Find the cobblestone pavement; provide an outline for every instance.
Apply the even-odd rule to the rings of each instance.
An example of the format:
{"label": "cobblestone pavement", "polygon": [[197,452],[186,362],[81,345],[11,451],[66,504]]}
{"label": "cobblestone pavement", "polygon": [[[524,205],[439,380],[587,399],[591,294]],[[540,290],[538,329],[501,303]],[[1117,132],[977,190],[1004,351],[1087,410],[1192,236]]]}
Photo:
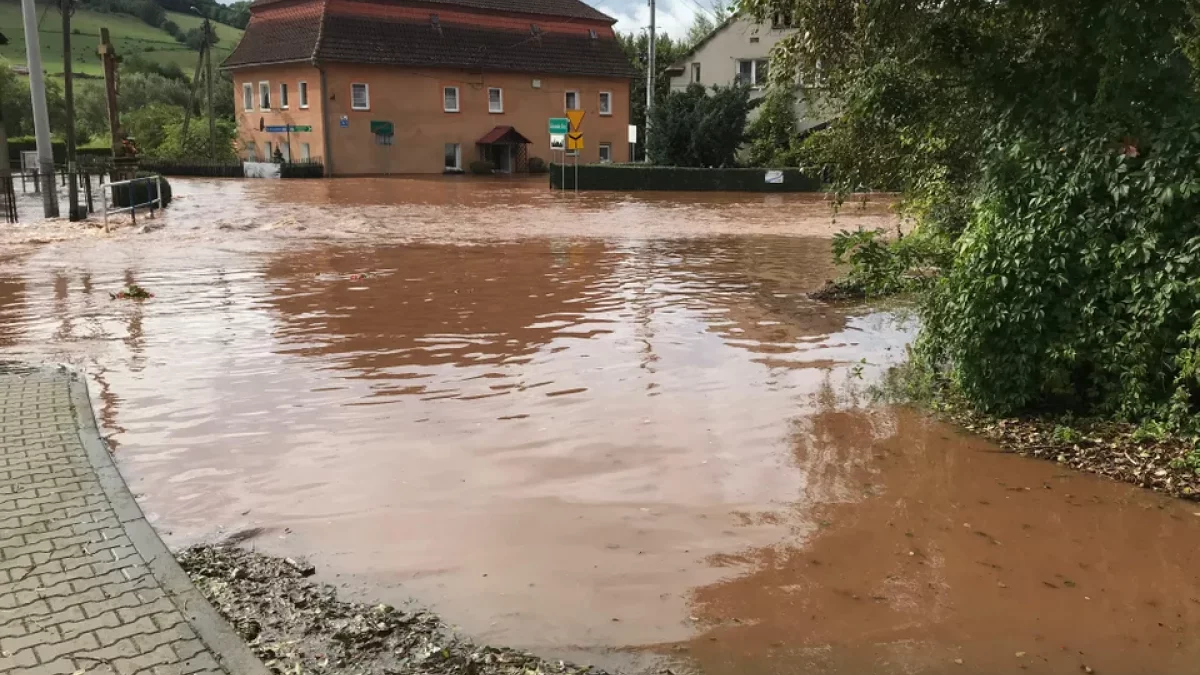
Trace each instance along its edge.
{"label": "cobblestone pavement", "polygon": [[142,515],[100,441],[83,381],[69,370],[0,365],[0,673],[55,674],[112,673],[265,675],[266,671],[191,584]]}

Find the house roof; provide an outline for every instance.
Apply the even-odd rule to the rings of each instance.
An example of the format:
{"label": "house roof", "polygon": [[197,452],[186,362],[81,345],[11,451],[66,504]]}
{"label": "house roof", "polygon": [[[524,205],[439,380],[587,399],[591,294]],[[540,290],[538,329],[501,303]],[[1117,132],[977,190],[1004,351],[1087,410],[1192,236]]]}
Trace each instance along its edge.
{"label": "house roof", "polygon": [[475,144],[482,145],[488,145],[497,143],[520,144],[528,144],[532,142],[518,132],[511,126],[497,126],[487,134],[479,139]]}
{"label": "house roof", "polygon": [[[613,24],[616,20],[591,6],[581,0],[420,0],[422,4],[441,5],[450,5],[473,9],[510,13],[534,14],[601,21]],[[277,4],[288,0],[253,0],[251,7],[257,7]]]}
{"label": "house roof", "polygon": [[[638,76],[616,39],[597,34],[593,39],[586,23],[571,32],[547,31],[535,34],[530,31],[441,21],[436,24],[399,17],[368,16],[336,12],[329,8],[317,15],[310,11],[306,19],[296,18],[285,12],[269,18],[253,16],[243,38],[222,66],[228,68],[300,61],[316,61],[489,70],[629,78]],[[467,2],[498,3],[518,0],[439,0],[459,4]],[[569,0],[525,0],[525,4],[561,3]]]}
{"label": "house roof", "polygon": [[326,17],[321,41],[316,52],[317,60],[393,65],[444,67],[619,77],[635,77],[637,73],[615,39],[592,39],[582,28],[578,34],[548,33],[533,35],[528,32],[447,24],[434,27],[427,23],[391,22],[366,17],[331,15]]}
{"label": "house roof", "polygon": [[685,62],[710,41],[730,26],[739,16],[738,12],[734,12],[705,36],[694,44],[690,49],[675,60],[667,69],[668,71],[673,70],[682,70]]}

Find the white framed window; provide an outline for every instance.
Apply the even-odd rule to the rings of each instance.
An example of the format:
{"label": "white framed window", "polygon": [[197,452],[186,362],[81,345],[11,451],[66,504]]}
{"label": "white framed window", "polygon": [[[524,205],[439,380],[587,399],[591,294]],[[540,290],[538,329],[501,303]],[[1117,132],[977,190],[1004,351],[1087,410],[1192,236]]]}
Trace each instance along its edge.
{"label": "white framed window", "polygon": [[456,143],[445,143],[445,150],[444,169],[448,171],[454,171],[461,170],[461,145]]}
{"label": "white framed window", "polygon": [[307,81],[298,81],[299,108],[306,109],[309,107],[308,90]]}
{"label": "white framed window", "polygon": [[243,105],[244,111],[249,112],[253,110],[253,87],[251,83],[243,83]]}
{"label": "white framed window", "polygon": [[260,110],[271,110],[270,99],[270,84],[266,81],[259,82],[259,106]]}
{"label": "white framed window", "polygon": [[566,110],[579,110],[579,92],[574,90],[570,90],[565,92],[564,106]]}
{"label": "white framed window", "polygon": [[291,149],[290,144],[284,143],[279,145],[282,157],[285,162],[291,162]]}
{"label": "white framed window", "polygon": [[264,143],[264,148],[265,156],[264,161],[269,162],[273,161],[273,151],[272,144],[269,140]]}
{"label": "white framed window", "polygon": [[601,163],[610,163],[612,160],[612,143],[603,142],[598,145],[599,153],[599,159]]}
{"label": "white framed window", "polygon": [[603,116],[607,116],[612,114],[612,93],[608,91],[603,91],[599,93],[599,114]]}
{"label": "white framed window", "polygon": [[311,159],[310,147],[310,143],[300,143],[300,159],[303,161],[307,161]]}
{"label": "white framed window", "polygon": [[488,89],[488,105],[489,113],[503,113],[503,89],[494,87]]}
{"label": "white framed window", "polygon": [[280,109],[287,109],[289,106],[288,91],[288,87],[286,83],[280,83]]}
{"label": "white framed window", "polygon": [[699,62],[695,62],[691,64],[692,66],[692,83],[701,83],[701,65]]}
{"label": "white framed window", "polygon": [[443,88],[443,108],[445,112],[460,112],[459,88],[448,86]]}
{"label": "white framed window", "polygon": [[246,157],[247,161],[252,162],[256,162],[257,158],[256,147],[254,142],[246,142]]}
{"label": "white framed window", "polygon": [[351,83],[351,108],[354,110],[370,110],[369,89],[367,84],[363,83]]}
{"label": "white framed window", "polygon": [[735,76],[737,81],[748,84],[754,87],[766,86],[769,72],[769,61],[765,59],[741,59],[736,61],[737,69]]}

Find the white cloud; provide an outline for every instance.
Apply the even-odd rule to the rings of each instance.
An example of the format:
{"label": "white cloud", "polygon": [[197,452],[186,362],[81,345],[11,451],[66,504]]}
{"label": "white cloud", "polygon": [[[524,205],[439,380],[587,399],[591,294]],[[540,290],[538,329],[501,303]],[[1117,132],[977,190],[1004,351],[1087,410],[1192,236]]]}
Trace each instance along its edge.
{"label": "white cloud", "polygon": [[[615,29],[625,33],[638,33],[649,28],[649,11],[648,2],[643,0],[594,0],[590,3],[601,11],[618,20]],[[699,11],[698,6],[690,0],[656,0],[656,31],[667,34],[674,38],[684,38],[694,19],[695,14]],[[702,3],[708,0],[697,0]]]}

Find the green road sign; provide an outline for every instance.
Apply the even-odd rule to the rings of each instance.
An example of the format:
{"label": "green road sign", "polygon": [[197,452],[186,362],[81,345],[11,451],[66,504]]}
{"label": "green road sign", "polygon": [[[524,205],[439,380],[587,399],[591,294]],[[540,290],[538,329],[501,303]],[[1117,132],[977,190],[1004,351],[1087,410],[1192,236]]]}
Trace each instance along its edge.
{"label": "green road sign", "polygon": [[554,135],[564,135],[568,133],[570,129],[570,119],[563,117],[565,118],[549,118],[549,134]]}

